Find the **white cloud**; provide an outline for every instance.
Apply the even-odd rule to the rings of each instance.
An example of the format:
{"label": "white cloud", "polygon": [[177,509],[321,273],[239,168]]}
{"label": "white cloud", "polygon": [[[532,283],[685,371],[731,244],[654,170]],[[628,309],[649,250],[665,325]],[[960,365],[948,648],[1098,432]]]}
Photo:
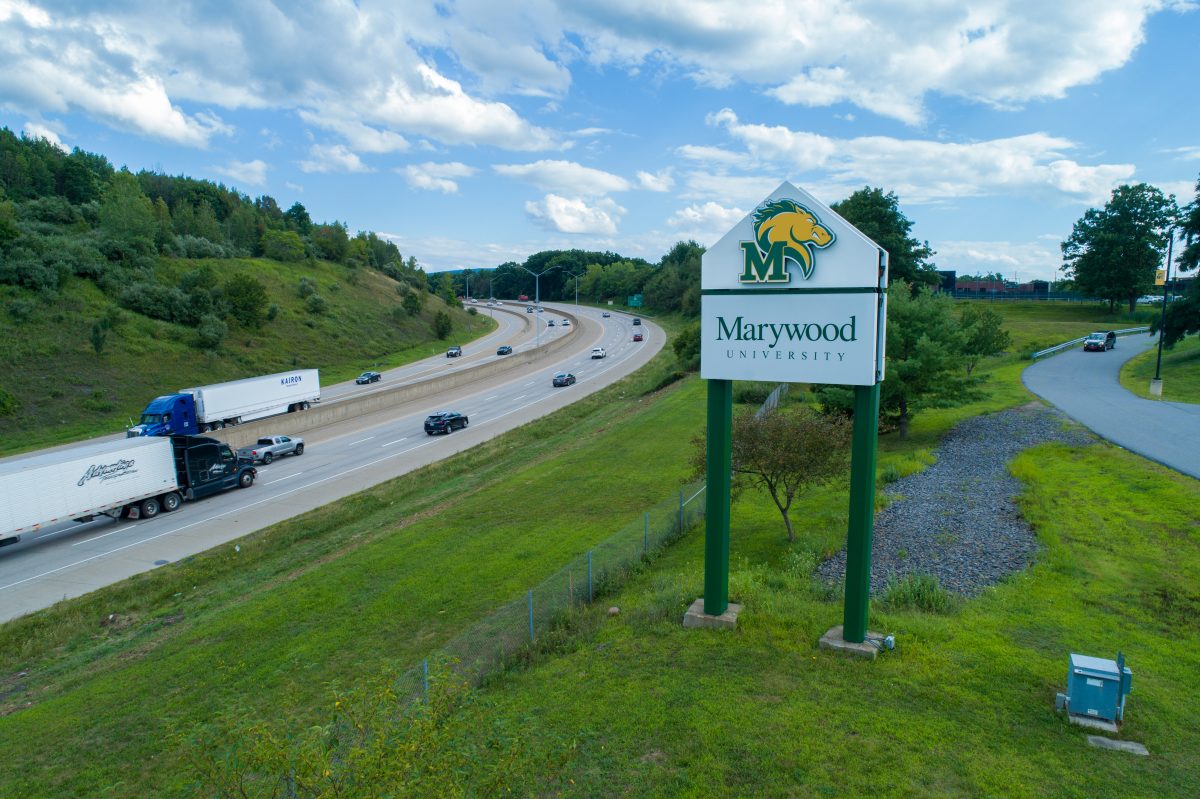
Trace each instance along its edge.
{"label": "white cloud", "polygon": [[661,170],[656,173],[651,173],[643,171],[638,171],[636,175],[638,182],[640,188],[650,191],[659,192],[668,192],[674,185],[674,180],[670,168]]}
{"label": "white cloud", "polygon": [[239,184],[250,186],[262,186],[266,184],[268,166],[264,161],[257,159],[247,162],[234,160],[224,167],[213,167],[214,171],[227,177]]}
{"label": "white cloud", "polygon": [[925,95],[939,94],[1004,108],[1037,99],[1061,98],[1068,89],[1094,82],[1103,73],[1124,65],[1143,41],[1146,18],[1164,7],[1154,0],[1111,0],[1100,11],[1092,0],[1062,0],[1047,4],[1018,3],[1007,0],[980,0],[969,5],[941,2],[911,4],[853,3],[842,0],[766,0],[756,4],[670,0],[649,4],[636,0],[576,0],[570,4],[569,26],[581,37],[585,56],[594,63],[632,69],[650,66],[680,69],[700,85],[722,88],[742,80],[789,104],[817,107],[847,103],[912,124],[925,118]]}
{"label": "white cloud", "polygon": [[1164,151],[1177,154],[1178,158],[1184,160],[1200,160],[1200,146],[1182,146],[1184,147],[1172,148]]}
{"label": "white cloud", "polygon": [[790,171],[820,171],[832,186],[888,185],[907,202],[918,203],[1039,188],[1065,194],[1078,201],[1093,202],[1107,198],[1114,186],[1133,177],[1135,169],[1132,164],[1083,165],[1064,156],[1077,147],[1071,140],[1039,133],[975,142],[953,142],[873,136],[839,139],[779,126],[741,123],[731,110],[725,109],[709,116],[709,123],[724,128],[732,138],[747,148],[741,153],[719,150],[720,158],[704,159],[706,148],[680,148],[681,155],[697,160],[761,169],[781,166]]}
{"label": "white cloud", "polygon": [[529,164],[498,164],[493,166],[494,171],[502,175],[527,181],[545,191],[582,196],[597,196],[616,191],[625,191],[632,188],[627,180],[611,173],[563,160],[540,160]]}
{"label": "white cloud", "polygon": [[412,164],[396,171],[403,176],[411,187],[451,194],[458,192],[458,184],[453,178],[469,177],[475,174],[477,170],[460,162],[439,163],[428,162],[421,164]]}
{"label": "white cloud", "polygon": [[613,235],[617,232],[617,222],[627,211],[609,198],[603,198],[592,204],[581,198],[569,198],[550,193],[539,202],[527,201],[524,208],[534,222],[546,228],[563,233]]}
{"label": "white cloud", "polygon": [[959,275],[999,272],[1008,278],[1025,282],[1036,279],[1052,281],[1056,279],[1056,271],[1062,264],[1061,250],[1058,245],[1065,236],[1043,235],[1030,242],[963,240],[938,241],[936,260],[939,269],[955,270]]}
{"label": "white cloud", "polygon": [[302,171],[323,173],[330,172],[367,172],[372,170],[362,162],[358,155],[341,144],[330,145],[314,144],[309,149],[311,160],[301,161],[299,165]]}
{"label": "white cloud", "polygon": [[678,210],[667,220],[667,224],[676,231],[677,236],[699,242],[706,245],[714,243],[744,218],[748,211],[735,207],[726,207],[712,201],[701,204],[688,206]]}
{"label": "white cloud", "polygon": [[62,141],[60,136],[65,130],[61,125],[54,123],[41,122],[30,120],[23,126],[23,133],[29,138],[41,138],[48,141],[61,151],[68,153],[69,149]]}
{"label": "white cloud", "polygon": [[332,117],[303,109],[299,113],[300,118],[311,124],[334,132],[342,136],[355,152],[382,153],[408,150],[410,145],[404,137],[392,131],[374,128],[354,119]]}

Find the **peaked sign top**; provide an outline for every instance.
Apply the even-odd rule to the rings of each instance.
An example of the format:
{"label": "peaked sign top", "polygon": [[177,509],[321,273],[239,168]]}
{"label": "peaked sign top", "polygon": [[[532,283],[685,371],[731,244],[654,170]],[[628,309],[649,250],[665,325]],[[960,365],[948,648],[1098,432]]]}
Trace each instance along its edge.
{"label": "peaked sign top", "polygon": [[886,254],[878,245],[809,193],[785,181],[702,256],[702,290],[750,289],[754,290],[793,289],[873,288],[886,286]]}

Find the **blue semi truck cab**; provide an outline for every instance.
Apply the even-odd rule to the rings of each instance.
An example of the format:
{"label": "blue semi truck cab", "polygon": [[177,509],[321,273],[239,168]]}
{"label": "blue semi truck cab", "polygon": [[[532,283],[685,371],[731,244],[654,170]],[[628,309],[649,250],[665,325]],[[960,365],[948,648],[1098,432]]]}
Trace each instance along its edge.
{"label": "blue semi truck cab", "polygon": [[185,435],[195,435],[200,432],[196,417],[194,396],[190,394],[181,393],[161,396],[151,401],[143,411],[138,424],[127,432],[127,437],[144,436]]}

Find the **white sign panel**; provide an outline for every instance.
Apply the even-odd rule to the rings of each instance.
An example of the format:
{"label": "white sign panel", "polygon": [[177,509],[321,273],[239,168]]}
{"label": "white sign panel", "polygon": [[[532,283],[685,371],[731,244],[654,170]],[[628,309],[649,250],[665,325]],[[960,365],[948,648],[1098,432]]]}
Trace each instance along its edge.
{"label": "white sign panel", "polygon": [[881,292],[887,286],[887,253],[813,196],[786,181],[702,256],[701,345],[701,374],[703,378],[871,385],[883,378],[885,299]]}
{"label": "white sign panel", "polygon": [[832,294],[710,295],[702,296],[701,377],[708,379],[727,379],[859,385],[870,385],[876,382],[878,295],[871,293]]}
{"label": "white sign panel", "polygon": [[886,285],[886,252],[822,203],[803,190],[785,182],[702,256],[701,289],[796,288],[810,289],[855,287],[872,288]]}

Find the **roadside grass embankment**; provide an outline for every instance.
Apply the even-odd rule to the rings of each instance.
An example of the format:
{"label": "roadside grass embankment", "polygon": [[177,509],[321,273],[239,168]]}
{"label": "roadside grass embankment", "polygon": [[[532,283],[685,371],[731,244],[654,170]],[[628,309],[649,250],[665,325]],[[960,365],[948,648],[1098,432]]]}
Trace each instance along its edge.
{"label": "roadside grass embankment", "polygon": [[[817,559],[844,544],[846,487],[839,483],[811,492],[794,511],[799,541],[788,547],[777,512],[767,499],[747,491],[733,506],[731,597],[746,607],[734,633],[682,630],[681,613],[702,590],[703,532],[695,529],[625,587],[571,618],[546,649],[486,685],[487,721],[520,732],[521,762],[555,764],[514,774],[513,795],[764,796],[811,795],[1190,796],[1200,774],[1200,737],[1193,728],[1194,680],[1200,669],[1200,491],[1196,482],[1103,443],[1075,448],[1046,444],[1016,457],[1011,468],[1026,486],[1019,503],[1044,547],[1036,565],[974,599],[950,603],[942,613],[916,611],[920,590],[874,602],[871,628],[896,634],[899,648],[871,665],[821,653],[816,638],[841,618],[840,591],[811,578]],[[225,715],[293,731],[329,718],[329,684],[353,685],[389,666],[402,670],[674,489],[684,477],[690,437],[703,426],[704,384],[694,379],[643,398],[670,367],[663,353],[646,372],[463,455],[261,532],[231,544],[0,627],[0,740],[20,770],[0,772],[0,795],[188,795],[186,754],[170,746],[169,731]],[[1109,657],[1123,649],[1136,675],[1123,736],[1147,744],[1150,759],[1093,749],[1052,710],[1071,650]],[[967,406],[921,411],[906,442],[889,433],[880,440],[881,500],[888,480],[924,468],[944,434],[962,419],[1030,401],[1018,379],[1025,362],[1015,355],[987,363],[986,396]],[[438,738],[471,753],[471,769],[511,771],[511,751],[484,746],[477,712],[445,718]],[[1068,333],[1037,309],[1015,313],[1014,345]],[[1100,319],[1076,313],[1070,324],[1087,329]]]}
{"label": "roadside grass embankment", "polygon": [[[485,314],[469,314],[427,294],[422,311],[414,317],[402,311],[395,281],[369,268],[351,269],[325,261],[287,264],[267,259],[162,259],[157,270],[164,285],[175,285],[185,272],[207,266],[221,283],[235,274],[250,274],[266,287],[269,302],[277,307],[274,318],[251,330],[234,323],[218,348],[197,348],[195,329],[146,317],[120,308],[91,281],[70,277],[57,295],[40,295],[14,286],[0,286],[0,359],[5,365],[0,387],[18,403],[12,414],[0,416],[0,456],[122,431],[153,397],[183,388],[297,368],[319,368],[324,385],[344,381],[364,370],[396,367],[443,351],[448,341],[465,343],[495,329],[496,323]],[[431,321],[438,310],[447,310],[455,327],[447,340],[434,340]],[[297,288],[304,277],[325,301],[325,310],[315,314]],[[109,320],[102,351],[97,355],[90,340],[93,322]]]}
{"label": "roadside grass embankment", "polygon": [[1161,370],[1163,389],[1161,398],[1153,398],[1149,392],[1150,381],[1154,377],[1157,364],[1157,348],[1152,349],[1129,360],[1122,368],[1120,376],[1121,385],[1141,397],[1153,399],[1200,404],[1200,336],[1191,336],[1179,341],[1172,349],[1163,349]]}
{"label": "roadside grass embankment", "polygon": [[0,770],[0,795],[183,796],[191,776],[186,753],[173,747],[172,732],[226,715],[242,720],[290,718],[303,725],[317,722],[330,684],[351,684],[384,668],[406,669],[487,613],[536,583],[676,489],[686,472],[685,448],[702,423],[703,389],[697,381],[675,384],[655,396],[646,395],[671,368],[672,353],[665,351],[639,374],[471,451],[237,541],[188,559],[5,624],[0,636],[0,742],[22,768]]}

